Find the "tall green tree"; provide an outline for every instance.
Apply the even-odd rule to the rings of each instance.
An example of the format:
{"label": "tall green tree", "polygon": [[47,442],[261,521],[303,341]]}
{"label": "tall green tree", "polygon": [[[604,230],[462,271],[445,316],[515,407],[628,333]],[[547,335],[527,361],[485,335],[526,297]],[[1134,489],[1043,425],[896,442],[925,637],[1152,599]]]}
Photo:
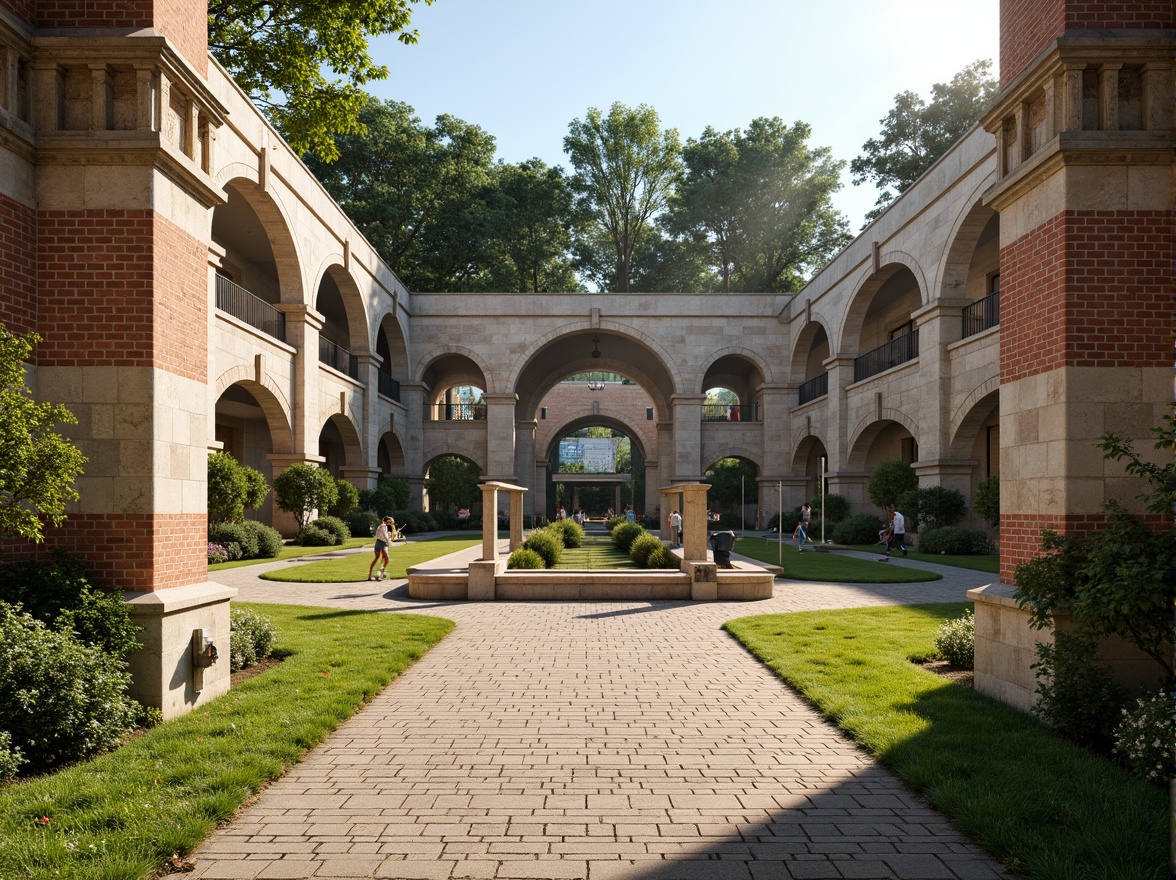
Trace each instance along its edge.
{"label": "tall green tree", "polygon": [[985,109],[999,91],[999,83],[990,73],[992,64],[991,60],[979,60],[969,65],[955,75],[949,83],[933,84],[929,104],[914,92],[905,91],[895,96],[894,108],[880,121],[882,128],[880,138],[872,138],[863,145],[863,153],[850,163],[854,186],[871,181],[880,191],[875,207],[867,216],[867,221],[879,215],[896,197],[907,189],[977,122]]}
{"label": "tall green tree", "polygon": [[275,478],[273,484],[276,502],[279,508],[294,515],[299,532],[305,526],[314,512],[324,514],[338,501],[338,491],[335,479],[327,469],[305,462],[296,462]]}
{"label": "tall green tree", "polygon": [[308,165],[389,266],[413,290],[427,291],[471,289],[485,259],[487,243],[485,199],[495,150],[494,139],[482,129],[449,115],[438,116],[433,126],[425,126],[407,103],[368,99],[358,115],[366,130],[337,136],[338,160],[330,163],[311,156]]}
{"label": "tall green tree", "polygon": [[458,456],[442,456],[434,461],[429,468],[429,477],[425,479],[424,484],[429,496],[431,509],[438,510],[463,505],[468,505],[481,497],[481,491],[479,487],[480,470],[474,462]]}
{"label": "tall green tree", "polygon": [[297,153],[310,152],[329,162],[339,155],[334,135],[362,132],[360,111],[368,100],[362,85],[389,77],[388,67],[377,64],[368,52],[369,38],[394,33],[402,44],[416,44],[420,32],[410,29],[413,0],[270,0],[254,3],[231,0],[208,0],[208,32],[209,50],[257,105],[263,110]]}
{"label": "tall green tree", "polygon": [[609,241],[615,261],[615,290],[629,293],[633,271],[634,253],[650,230],[653,219],[663,210],[680,174],[680,141],[676,129],[661,130],[658,112],[646,105],[630,108],[618,102],[613,104],[607,116],[596,108],[589,108],[584,119],[572,120],[563,145],[575,172],[571,179],[571,186],[577,197],[577,204],[588,220],[587,235]]}
{"label": "tall green tree", "polygon": [[0,540],[17,536],[39,543],[44,537],[44,518],[59,527],[66,519],[66,505],[79,497],[73,485],[87,459],[68,438],[57,432],[58,425],[76,424],[77,418],[63,405],[35,401],[25,382],[25,367],[33,347],[41,339],[37,334],[13,335],[0,323]]}
{"label": "tall green tree", "polygon": [[256,509],[262,505],[270,489],[263,474],[255,469],[242,465],[229,453],[221,451],[209,455],[207,470],[207,498],[208,518],[210,523],[243,521],[245,509]]}
{"label": "tall green tree", "polygon": [[702,246],[718,279],[721,292],[791,292],[799,289],[812,271],[824,265],[850,238],[846,221],[832,206],[831,195],[840,188],[839,176],[845,164],[832,159],[828,148],[809,148],[810,126],[800,121],[789,127],[780,118],[755,118],[745,131],[737,129],[720,134],[709,126],[698,140],[690,139],[683,151],[685,174],[664,218],[666,228]]}

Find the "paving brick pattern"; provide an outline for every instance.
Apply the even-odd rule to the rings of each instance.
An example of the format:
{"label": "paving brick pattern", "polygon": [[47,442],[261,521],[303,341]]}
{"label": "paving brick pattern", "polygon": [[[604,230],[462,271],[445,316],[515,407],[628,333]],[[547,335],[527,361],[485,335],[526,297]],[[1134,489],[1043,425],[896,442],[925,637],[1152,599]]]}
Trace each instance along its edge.
{"label": "paving brick pattern", "polygon": [[[994,878],[1008,876],[923,802],[761,666],[719,628],[723,621],[743,615],[802,609],[956,599],[990,578],[944,568],[954,576],[931,584],[854,587],[779,582],[776,599],[754,603],[426,603],[409,600],[403,585],[297,586],[298,602],[415,611],[457,620],[455,631],[197,851],[194,878],[587,878],[591,880],[769,880],[773,878]],[[220,572],[250,601],[291,601],[291,586],[256,581],[256,568]]]}

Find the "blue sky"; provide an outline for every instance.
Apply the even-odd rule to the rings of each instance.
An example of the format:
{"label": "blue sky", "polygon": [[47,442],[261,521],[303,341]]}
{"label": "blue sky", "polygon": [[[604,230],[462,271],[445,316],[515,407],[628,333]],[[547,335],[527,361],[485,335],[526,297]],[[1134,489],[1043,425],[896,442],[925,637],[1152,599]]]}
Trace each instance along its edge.
{"label": "blue sky", "polygon": [[[605,109],[616,101],[654,106],[665,127],[677,127],[683,139],[699,136],[708,124],[721,131],[745,126],[757,116],[778,116],[790,123],[801,119],[813,126],[812,145],[830,147],[835,157],[849,162],[878,130],[898,91],[913,90],[927,98],[932,83],[944,82],[966,65],[983,57],[998,61],[998,0],[684,0],[437,0],[433,6],[414,6],[413,24],[421,33],[420,44],[406,47],[387,37],[373,42],[373,54],[392,71],[388,80],[370,85],[377,97],[408,102],[427,124],[444,112],[478,125],[497,138],[498,158],[515,163],[532,157],[569,167],[561,145],[569,123],[592,105]],[[848,170],[835,201],[856,233],[877,195],[871,185],[852,187]]]}

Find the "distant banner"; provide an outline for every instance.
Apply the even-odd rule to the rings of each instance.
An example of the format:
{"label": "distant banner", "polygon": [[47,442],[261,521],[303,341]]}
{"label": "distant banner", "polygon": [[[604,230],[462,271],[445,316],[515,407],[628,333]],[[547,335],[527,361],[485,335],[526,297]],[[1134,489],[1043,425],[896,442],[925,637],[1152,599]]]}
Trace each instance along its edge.
{"label": "distant banner", "polygon": [[581,439],[561,440],[559,447],[559,457],[562,464],[582,463],[586,473],[616,473],[616,438],[585,438]]}

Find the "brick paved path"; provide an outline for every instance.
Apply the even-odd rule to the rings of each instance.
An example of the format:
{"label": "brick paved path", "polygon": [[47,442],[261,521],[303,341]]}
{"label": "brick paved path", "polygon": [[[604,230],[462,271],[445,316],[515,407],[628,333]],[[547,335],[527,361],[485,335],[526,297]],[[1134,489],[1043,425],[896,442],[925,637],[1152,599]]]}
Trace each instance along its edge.
{"label": "brick paved path", "polygon": [[957,599],[990,577],[953,569],[945,581],[876,588],[778,582],[776,599],[754,603],[500,603],[439,605],[408,600],[404,588],[375,584],[299,586],[261,582],[246,568],[216,575],[241,589],[241,599],[418,611],[457,620],[455,631],[196,852],[196,878],[563,878],[669,880],[676,878],[995,878],[1002,870],[749,656],[719,625],[734,617],[778,611]]}

